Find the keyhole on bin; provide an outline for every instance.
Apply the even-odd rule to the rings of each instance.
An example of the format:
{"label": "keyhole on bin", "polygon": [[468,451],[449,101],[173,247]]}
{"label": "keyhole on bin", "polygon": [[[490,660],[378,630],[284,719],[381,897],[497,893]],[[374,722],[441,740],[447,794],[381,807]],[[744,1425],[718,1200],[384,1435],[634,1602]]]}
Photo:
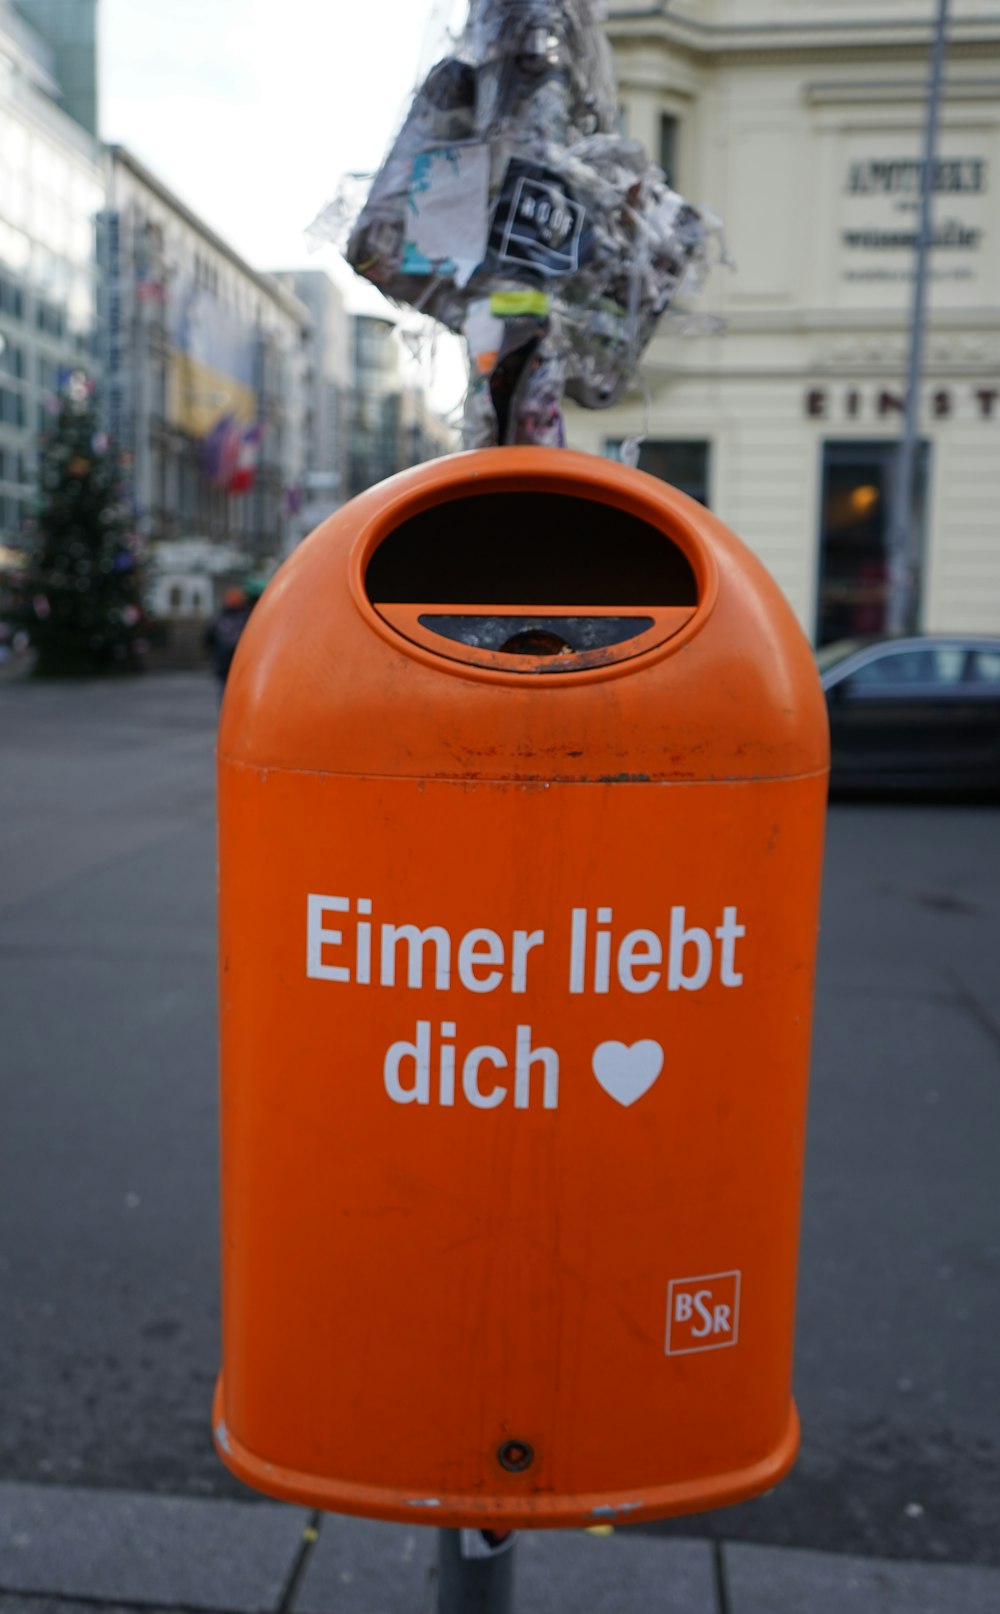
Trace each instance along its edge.
{"label": "keyhole on bin", "polygon": [[502,653],[539,656],[554,656],[572,652],[573,647],[559,635],[549,631],[540,629],[524,629],[511,636],[500,648]]}
{"label": "keyhole on bin", "polygon": [[502,1467],[510,1472],[517,1473],[523,1472],[530,1467],[534,1459],[533,1449],[527,1442],[515,1440],[508,1440],[501,1445],[498,1451],[498,1459]]}

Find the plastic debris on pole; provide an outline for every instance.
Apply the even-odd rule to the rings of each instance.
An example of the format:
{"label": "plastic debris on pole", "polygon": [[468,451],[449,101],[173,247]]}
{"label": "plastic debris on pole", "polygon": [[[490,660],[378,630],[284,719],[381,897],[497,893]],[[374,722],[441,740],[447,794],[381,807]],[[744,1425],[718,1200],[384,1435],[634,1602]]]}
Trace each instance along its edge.
{"label": "plastic debris on pole", "polygon": [[351,175],[311,228],[314,239],[334,239],[353,268],[392,300],[432,317],[467,341],[470,376],[463,429],[466,447],[527,443],[559,446],[564,442],[563,397],[589,408],[607,408],[622,396],[658,323],[678,293],[700,290],[719,222],[675,193],[639,143],[618,133],[618,96],[611,51],[602,29],[604,0],[471,0],[467,22],[424,77],[381,167],[369,184]]}

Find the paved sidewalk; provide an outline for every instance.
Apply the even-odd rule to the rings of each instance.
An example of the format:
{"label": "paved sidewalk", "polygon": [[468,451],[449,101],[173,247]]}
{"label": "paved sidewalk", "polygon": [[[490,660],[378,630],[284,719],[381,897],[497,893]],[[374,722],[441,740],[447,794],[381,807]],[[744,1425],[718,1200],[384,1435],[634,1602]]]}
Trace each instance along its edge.
{"label": "paved sidewalk", "polygon": [[[243,1502],[0,1482],[0,1614],[66,1614],[74,1602],[102,1609],[216,1611],[220,1614],[434,1614],[435,1530],[351,1519],[268,1502]],[[522,1533],[517,1541],[516,1608],[524,1614],[795,1614],[995,1614],[1000,1607],[1000,1569],[854,1558],[794,1549],[658,1537],[634,1531],[606,1534],[568,1531]]]}

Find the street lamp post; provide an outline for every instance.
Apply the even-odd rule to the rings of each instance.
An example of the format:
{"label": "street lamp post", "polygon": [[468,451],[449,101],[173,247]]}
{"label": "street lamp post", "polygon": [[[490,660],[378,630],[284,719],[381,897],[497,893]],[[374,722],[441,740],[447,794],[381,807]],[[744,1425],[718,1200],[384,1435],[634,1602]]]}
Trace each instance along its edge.
{"label": "street lamp post", "polygon": [[886,627],[890,633],[899,634],[915,630],[917,622],[916,564],[916,535],[914,531],[914,474],[919,427],[920,398],[927,291],[927,273],[931,234],[931,214],[940,99],[946,53],[949,0],[938,0],[938,11],[933,44],[921,181],[920,220],[918,233],[903,430],[895,466],[895,485],[888,545],[888,574],[889,584]]}

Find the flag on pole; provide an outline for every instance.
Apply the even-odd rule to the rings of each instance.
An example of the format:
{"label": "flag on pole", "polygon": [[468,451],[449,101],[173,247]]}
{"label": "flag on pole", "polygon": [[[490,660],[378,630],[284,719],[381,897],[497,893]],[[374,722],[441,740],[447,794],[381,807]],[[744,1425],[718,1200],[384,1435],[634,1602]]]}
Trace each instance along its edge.
{"label": "flag on pole", "polygon": [[238,495],[251,491],[255,483],[259,457],[260,446],[263,436],[264,428],[259,424],[245,430],[239,440],[235,463],[229,479],[228,490],[231,494]]}
{"label": "flag on pole", "polygon": [[228,490],[235,471],[242,439],[240,430],[230,413],[222,417],[203,440],[203,465],[211,486],[218,489]]}

